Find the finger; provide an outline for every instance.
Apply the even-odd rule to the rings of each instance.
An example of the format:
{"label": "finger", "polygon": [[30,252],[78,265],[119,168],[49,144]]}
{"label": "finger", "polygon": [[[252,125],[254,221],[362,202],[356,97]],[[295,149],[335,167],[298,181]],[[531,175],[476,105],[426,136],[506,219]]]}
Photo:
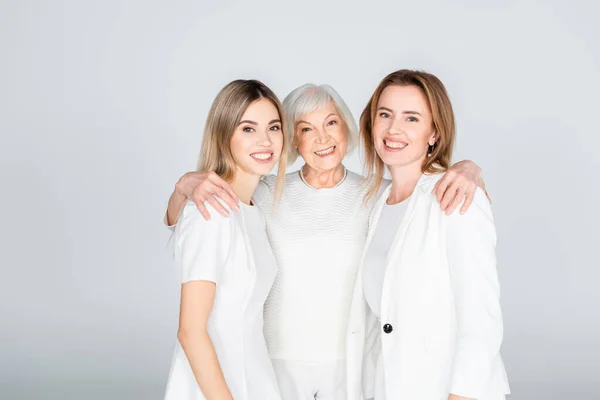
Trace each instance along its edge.
{"label": "finger", "polygon": [[214,186],[213,193],[227,204],[230,208],[234,210],[239,211],[239,198],[228,183],[215,173],[212,173],[209,177]]}
{"label": "finger", "polygon": [[229,213],[222,205],[214,196],[210,196],[207,198],[207,202],[209,202],[222,216],[227,217],[229,216]]}
{"label": "finger", "polygon": [[437,191],[440,181],[439,179],[435,184],[433,189],[432,192],[435,195]]}
{"label": "finger", "polygon": [[212,198],[212,195],[217,188],[213,183],[208,180],[204,180],[193,189],[192,194],[192,198],[196,203],[201,202],[203,203]]}
{"label": "finger", "polygon": [[466,199],[465,200],[461,208],[460,213],[463,214],[468,210],[472,203],[474,198],[475,191],[473,191],[465,194]]}
{"label": "finger", "polygon": [[450,180],[447,176],[447,173],[442,179],[438,181],[436,185],[437,185],[435,194],[438,201],[440,204],[442,200],[450,182]]}
{"label": "finger", "polygon": [[440,204],[441,209],[445,211],[448,206],[454,198],[455,197],[459,187],[458,185],[454,183],[444,191]]}
{"label": "finger", "polygon": [[445,209],[447,215],[451,215],[464,199],[465,195],[465,193],[463,190],[459,189],[459,191],[458,189],[454,198],[447,208]]}
{"label": "finger", "polygon": [[215,186],[214,193],[213,191],[214,196],[215,196],[224,201],[232,210],[239,211],[239,207],[238,203],[225,189]]}
{"label": "finger", "polygon": [[198,201],[194,200],[195,203],[198,209],[203,217],[206,221],[210,221],[211,217],[210,218],[210,214],[206,208],[203,201]]}
{"label": "finger", "polygon": [[233,199],[238,200],[238,196],[237,195],[233,190],[229,183],[223,179],[218,175],[216,173],[212,173],[208,178],[214,185],[226,191]]}

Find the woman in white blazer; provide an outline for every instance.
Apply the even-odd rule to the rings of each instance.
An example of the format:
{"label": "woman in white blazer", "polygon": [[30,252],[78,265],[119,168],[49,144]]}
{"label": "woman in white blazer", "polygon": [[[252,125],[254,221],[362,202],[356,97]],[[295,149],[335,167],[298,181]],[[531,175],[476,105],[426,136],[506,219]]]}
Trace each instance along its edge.
{"label": "woman in white blazer", "polygon": [[384,168],[389,168],[393,181],[380,195],[370,216],[369,232],[352,302],[347,337],[347,376],[349,400],[373,398],[377,400],[501,400],[510,391],[499,351],[503,335],[495,252],[496,236],[490,205],[483,191],[477,187],[472,206],[463,214],[448,215],[442,211],[432,192],[443,173],[449,167],[455,135],[454,117],[451,104],[443,84],[433,75],[419,71],[401,70],[388,75],[376,89],[361,117],[361,130],[369,176],[374,185],[367,196],[373,196],[380,192]]}
{"label": "woman in white blazer", "polygon": [[241,211],[230,219],[217,215],[209,221],[204,220],[193,201],[185,205],[174,232],[175,258],[182,271],[181,304],[178,339],[165,394],[167,400],[234,399],[239,400],[280,399],[277,382],[268,354],[263,333],[263,306],[275,278],[277,270],[266,233],[264,217],[252,201],[251,197],[261,177],[269,173],[279,159],[278,188],[275,193],[280,193],[286,165],[286,139],[282,132],[282,108],[275,94],[261,82],[238,80],[225,86],[214,101],[208,117],[204,134],[199,169],[214,171],[231,184],[232,189],[240,198]]}

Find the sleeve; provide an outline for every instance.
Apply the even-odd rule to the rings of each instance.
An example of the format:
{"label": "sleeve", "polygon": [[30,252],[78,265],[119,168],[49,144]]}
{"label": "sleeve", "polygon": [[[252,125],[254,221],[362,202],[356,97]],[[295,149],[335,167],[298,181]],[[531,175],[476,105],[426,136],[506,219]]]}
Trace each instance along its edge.
{"label": "sleeve", "polygon": [[451,283],[453,288],[457,319],[457,332],[450,390],[451,394],[472,398],[479,398],[492,377],[493,364],[499,352],[503,336],[503,323],[500,305],[500,290],[496,267],[496,233],[490,204],[482,190],[478,188],[472,205],[463,216],[456,212],[447,217],[446,232],[447,253]]}
{"label": "sleeve", "polygon": [[163,222],[164,226],[172,232],[174,232],[175,228],[176,225],[169,225],[167,219],[167,215],[166,212],[163,218]]}
{"label": "sleeve", "polygon": [[230,218],[221,216],[217,212],[211,213],[212,217],[209,222],[204,219],[193,202],[188,201],[183,210],[175,230],[175,246],[179,255],[178,260],[181,267],[182,283],[199,280],[211,281],[218,284],[222,269],[226,262],[229,254],[233,236],[232,222]]}
{"label": "sleeve", "polygon": [[380,325],[376,316],[367,305],[367,312],[365,328],[365,338],[362,375],[363,397],[366,399],[374,399],[375,395],[376,373],[377,363],[381,349],[381,341],[380,334],[381,330]]}

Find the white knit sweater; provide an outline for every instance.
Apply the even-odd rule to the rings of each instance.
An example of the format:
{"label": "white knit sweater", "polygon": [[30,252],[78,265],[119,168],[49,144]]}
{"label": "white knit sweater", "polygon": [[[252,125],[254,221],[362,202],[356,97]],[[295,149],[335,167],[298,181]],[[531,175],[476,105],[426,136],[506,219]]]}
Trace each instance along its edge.
{"label": "white knit sweater", "polygon": [[252,198],[264,214],[267,222],[267,231],[278,268],[278,274],[265,305],[264,330],[270,357],[274,359],[305,361],[323,361],[345,359],[345,337],[352,292],[367,233],[370,208],[364,204],[365,189],[359,175],[348,171],[346,179],[333,188],[314,189],[300,179],[298,172],[287,174],[283,196],[275,209],[273,196],[275,184],[275,176],[264,177]]}

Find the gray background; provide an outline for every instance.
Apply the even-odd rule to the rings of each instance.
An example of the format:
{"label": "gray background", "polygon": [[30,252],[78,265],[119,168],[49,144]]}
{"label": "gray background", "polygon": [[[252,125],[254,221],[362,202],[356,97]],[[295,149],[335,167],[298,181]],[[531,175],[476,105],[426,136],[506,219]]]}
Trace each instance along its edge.
{"label": "gray background", "polygon": [[[493,202],[499,236],[499,264],[506,327],[503,351],[515,399],[600,399],[600,349],[598,233],[598,95],[600,88],[599,8],[590,1],[397,1],[373,4],[308,0],[291,4],[277,1],[232,2],[166,1],[2,1],[0,7],[0,112],[2,197],[0,305],[0,399],[161,399],[175,341],[178,306],[178,282],[166,245],[168,234],[161,222],[167,199],[178,177],[195,166],[207,111],[218,90],[233,78],[259,78],[283,96],[305,82],[329,83],[339,91],[357,117],[380,79],[391,71],[404,67],[425,69],[438,75],[448,87],[457,113],[459,136],[455,160],[474,159],[483,169]],[[355,153],[346,160],[350,169],[361,172],[361,161]]]}

